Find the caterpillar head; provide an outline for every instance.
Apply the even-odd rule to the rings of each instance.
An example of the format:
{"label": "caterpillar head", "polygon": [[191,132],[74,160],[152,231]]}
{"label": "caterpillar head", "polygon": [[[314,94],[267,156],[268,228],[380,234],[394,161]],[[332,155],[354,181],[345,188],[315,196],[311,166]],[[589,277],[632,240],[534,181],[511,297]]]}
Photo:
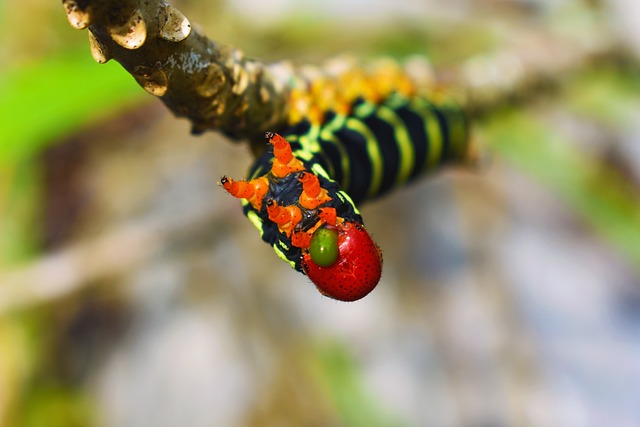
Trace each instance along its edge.
{"label": "caterpillar head", "polygon": [[320,292],[326,296],[343,301],[355,301],[362,298],[371,292],[379,282],[382,270],[382,255],[379,248],[362,225],[355,222],[345,222],[336,226],[326,225],[317,229],[312,236],[308,250],[303,251],[302,267],[304,271]]}

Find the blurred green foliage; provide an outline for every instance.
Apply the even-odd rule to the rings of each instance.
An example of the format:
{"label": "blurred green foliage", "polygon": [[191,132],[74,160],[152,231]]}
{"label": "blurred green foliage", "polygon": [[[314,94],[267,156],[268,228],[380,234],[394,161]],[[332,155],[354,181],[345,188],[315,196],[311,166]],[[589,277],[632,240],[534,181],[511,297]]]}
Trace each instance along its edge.
{"label": "blurred green foliage", "polygon": [[0,153],[0,212],[2,216],[0,231],[3,237],[0,247],[0,261],[8,262],[21,259],[33,253],[38,245],[40,185],[41,171],[38,162],[40,154],[46,147],[64,140],[65,136],[110,117],[147,99],[132,78],[116,63],[108,63],[100,67],[92,60],[85,48],[74,52],[67,52],[4,71],[0,77],[0,131],[1,136]]}
{"label": "blurred green foliage", "polygon": [[42,230],[38,220],[42,208],[41,203],[42,198],[41,189],[42,185],[41,178],[41,170],[35,162],[23,161],[10,166],[5,165],[2,169],[2,180],[0,186],[0,213],[2,217],[0,223],[0,234],[4,237],[0,242],[0,266],[25,259],[37,253]]}
{"label": "blurred green foliage", "polygon": [[[480,125],[484,139],[497,156],[535,179],[560,197],[579,215],[640,270],[640,247],[637,243],[640,233],[640,195],[637,188],[612,165],[602,161],[603,152],[590,153],[587,145],[571,139],[576,137],[568,135],[548,120],[548,111],[542,112],[530,108],[521,110],[513,109],[494,116],[487,123]],[[634,72],[627,74],[606,68],[586,71],[570,82],[560,99],[555,101],[580,115],[587,121],[596,121],[616,129],[623,129],[633,123],[634,118],[631,112],[640,110],[640,84]]]}
{"label": "blurred green foliage", "polygon": [[[116,62],[100,66],[92,60],[87,47],[69,52],[62,52],[13,67],[9,64],[0,74],[0,190],[0,269],[36,255],[40,250],[42,238],[43,192],[43,173],[41,158],[43,150],[82,129],[99,123],[149,99],[130,76]],[[0,396],[7,396],[0,399],[0,425],[33,427],[44,426],[82,426],[93,425],[91,419],[93,410],[84,392],[67,384],[43,380],[48,368],[48,343],[44,338],[51,323],[41,317],[47,310],[41,308],[12,315],[0,315]]]}
{"label": "blurred green foliage", "polygon": [[346,343],[335,342],[325,343],[314,348],[313,352],[312,367],[316,380],[323,389],[331,402],[343,425],[353,427],[401,427],[407,424],[391,413],[383,402],[379,402],[373,394],[369,392],[365,382],[361,376],[359,362],[349,353]]}
{"label": "blurred green foliage", "polygon": [[72,387],[65,387],[53,384],[49,384],[30,389],[30,394],[23,399],[24,406],[20,411],[19,422],[21,426],[28,427],[84,427],[95,424],[92,405],[87,396],[81,391]]}
{"label": "blurred green foliage", "polygon": [[0,164],[6,165],[30,158],[47,146],[84,127],[98,123],[127,107],[135,104],[146,98],[133,79],[117,63],[111,62],[99,67],[92,59],[85,48],[71,53],[65,53],[37,61],[27,66],[6,70],[0,78],[0,121],[3,142],[0,146]]}

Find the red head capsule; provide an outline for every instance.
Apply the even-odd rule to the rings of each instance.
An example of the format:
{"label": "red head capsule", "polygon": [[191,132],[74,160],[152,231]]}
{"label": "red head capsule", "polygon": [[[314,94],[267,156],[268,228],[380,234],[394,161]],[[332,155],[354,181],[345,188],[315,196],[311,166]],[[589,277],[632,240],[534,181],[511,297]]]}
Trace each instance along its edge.
{"label": "red head capsule", "polygon": [[362,298],[372,291],[380,280],[382,269],[382,256],[379,248],[366,231],[359,223],[346,222],[336,227],[338,234],[337,244],[339,253],[335,262],[328,266],[320,266],[314,262],[309,251],[304,253],[302,263],[303,270],[321,293],[328,297],[343,301],[354,301]]}

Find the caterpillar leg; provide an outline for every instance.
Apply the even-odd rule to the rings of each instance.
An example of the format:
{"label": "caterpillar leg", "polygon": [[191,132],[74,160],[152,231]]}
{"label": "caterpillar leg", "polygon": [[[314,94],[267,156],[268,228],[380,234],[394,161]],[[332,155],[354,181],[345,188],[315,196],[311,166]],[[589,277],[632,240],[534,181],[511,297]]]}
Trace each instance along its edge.
{"label": "caterpillar leg", "polygon": [[323,204],[331,200],[331,198],[328,194],[327,190],[321,187],[317,176],[308,172],[304,172],[299,179],[302,185],[302,192],[299,199],[300,205],[308,209],[314,209]]}
{"label": "caterpillar leg", "polygon": [[362,225],[362,219],[350,198],[340,188],[336,182],[313,172],[310,166],[298,158],[286,138],[274,133],[266,133],[273,150],[258,158],[255,170],[268,171],[252,179],[235,181],[225,176],[221,180],[221,185],[234,197],[245,200],[245,213],[259,229],[263,239],[273,247],[278,256],[309,277],[323,295],[343,301],[353,301],[363,297],[373,290],[379,281],[382,269],[382,258],[380,250]]}

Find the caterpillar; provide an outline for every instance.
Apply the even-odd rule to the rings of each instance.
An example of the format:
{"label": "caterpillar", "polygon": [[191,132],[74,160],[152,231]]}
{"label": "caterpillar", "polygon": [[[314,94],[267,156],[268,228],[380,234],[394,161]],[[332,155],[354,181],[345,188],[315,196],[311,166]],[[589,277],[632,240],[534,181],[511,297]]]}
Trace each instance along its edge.
{"label": "caterpillar", "polygon": [[[342,301],[355,301],[365,296],[375,288],[382,274],[382,253],[365,228],[356,205],[380,196],[426,172],[446,164],[464,161],[469,157],[468,123],[461,109],[441,95],[430,100],[415,93],[415,88],[401,75],[394,75],[395,85],[380,82],[355,85],[359,90],[349,95],[341,95],[326,81],[308,87],[306,91],[292,92],[292,104],[307,98],[291,115],[291,126],[281,135],[268,131],[269,148],[250,167],[248,179],[235,181],[223,175],[220,183],[230,194],[242,200],[243,212],[258,229],[263,240],[272,246],[277,255],[297,270],[307,275],[323,295]],[[321,97],[313,94],[320,91],[323,84],[325,89]],[[355,87],[351,77],[347,87]],[[359,75],[356,80],[362,84],[363,75]]]}

